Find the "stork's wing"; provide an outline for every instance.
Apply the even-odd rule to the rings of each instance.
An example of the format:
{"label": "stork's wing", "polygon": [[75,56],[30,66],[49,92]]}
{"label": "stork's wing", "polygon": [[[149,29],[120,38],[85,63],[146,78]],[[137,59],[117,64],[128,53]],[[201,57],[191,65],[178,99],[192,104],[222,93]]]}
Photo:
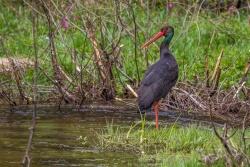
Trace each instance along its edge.
{"label": "stork's wing", "polygon": [[154,101],[161,98],[161,93],[164,88],[164,83],[162,79],[160,78],[159,74],[158,74],[154,72],[150,72],[147,76],[146,75],[144,79],[142,82],[140,87],[138,91],[138,101],[140,109],[146,109],[150,107]]}
{"label": "stork's wing", "polygon": [[176,70],[172,69],[164,69],[160,68],[158,69],[152,69],[146,73],[145,77],[141,83],[141,85],[138,91],[138,101],[140,109],[146,109],[150,107],[151,107],[152,103],[155,101],[159,100],[164,97],[175,84],[176,81],[178,76],[176,74]]}

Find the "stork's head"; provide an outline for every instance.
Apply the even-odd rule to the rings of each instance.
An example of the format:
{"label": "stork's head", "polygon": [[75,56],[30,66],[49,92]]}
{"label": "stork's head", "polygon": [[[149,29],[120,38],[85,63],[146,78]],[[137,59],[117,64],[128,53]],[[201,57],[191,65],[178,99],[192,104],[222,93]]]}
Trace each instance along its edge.
{"label": "stork's head", "polygon": [[165,37],[164,42],[167,42],[165,43],[169,44],[174,34],[174,28],[170,26],[164,26],[160,31],[151,37],[148,41],[143,44],[141,48],[146,48],[151,44],[156,41],[160,38],[164,36]]}

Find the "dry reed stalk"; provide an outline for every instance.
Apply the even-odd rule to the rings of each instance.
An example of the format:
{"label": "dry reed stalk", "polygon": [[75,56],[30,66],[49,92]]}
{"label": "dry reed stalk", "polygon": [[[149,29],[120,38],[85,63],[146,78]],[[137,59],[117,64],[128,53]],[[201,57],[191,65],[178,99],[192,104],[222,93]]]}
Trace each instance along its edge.
{"label": "dry reed stalk", "polygon": [[[224,49],[222,49],[219,56],[218,56],[216,64],[214,69],[213,74],[211,78],[211,82],[213,83],[218,82],[216,80],[216,76],[218,76],[218,72],[220,69],[221,60],[224,53]],[[217,78],[218,80],[218,77]]]}

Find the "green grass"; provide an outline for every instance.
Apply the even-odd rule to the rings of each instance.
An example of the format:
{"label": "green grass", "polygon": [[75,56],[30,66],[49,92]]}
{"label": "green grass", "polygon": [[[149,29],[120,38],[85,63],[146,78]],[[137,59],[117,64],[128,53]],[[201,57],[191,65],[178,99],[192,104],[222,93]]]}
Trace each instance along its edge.
{"label": "green grass", "polygon": [[[231,86],[239,81],[241,77],[246,63],[249,59],[250,53],[250,32],[247,11],[242,10],[237,14],[231,15],[224,11],[218,15],[208,11],[188,11],[180,6],[176,5],[171,14],[165,12],[165,6],[162,4],[154,8],[145,9],[138,5],[133,5],[138,29],[137,45],[139,77],[142,78],[147,67],[146,58],[150,64],[154,63],[159,57],[159,42],[148,49],[145,57],[143,56],[145,51],[140,49],[140,45],[154,33],[167,23],[171,25],[175,28],[175,35],[171,45],[171,49],[179,64],[180,73],[179,77],[179,81],[192,80],[197,76],[202,79],[204,78],[204,68],[205,56],[209,56],[209,68],[211,73],[213,69],[218,56],[221,50],[225,50],[222,62],[222,68],[221,83],[224,88]],[[0,8],[0,35],[3,40],[5,49],[7,53],[0,49],[0,55],[4,56],[6,54],[15,57],[27,57],[33,59],[34,55],[32,47],[32,29],[31,14],[30,10],[27,6],[18,4],[14,5],[5,2]],[[74,65],[72,64],[70,56],[73,48],[76,51],[79,62],[87,69],[83,74],[85,82],[92,81],[98,82],[98,73],[93,65],[93,61],[89,61],[93,54],[93,49],[85,34],[71,25],[70,29],[66,30],[60,28],[55,40],[59,61],[65,71],[74,79]],[[111,46],[109,41],[114,41],[118,35],[114,14],[115,10],[113,1],[108,1],[95,7],[79,5],[72,12],[70,17],[71,21],[79,27],[84,28],[84,20],[74,18],[78,17],[88,15],[94,20],[97,27],[97,37],[99,41],[104,41],[104,47],[109,51]],[[120,44],[123,45],[120,55],[121,70],[134,80],[138,82],[136,66],[134,56],[134,39],[127,31],[128,31],[133,34],[133,23],[131,11],[125,4],[121,4],[121,18],[127,29],[121,35],[121,40]],[[46,21],[44,17],[39,16],[38,30],[37,35],[39,59],[41,66],[52,76],[52,71],[49,53],[46,49],[49,41],[47,36],[48,32]],[[125,83],[130,81],[114,69],[117,89],[117,94],[122,93],[122,85],[121,81]],[[39,84],[49,85],[52,83],[41,73],[39,76]],[[25,79],[26,82],[32,82],[32,72],[27,72]],[[100,24],[107,27],[102,38],[100,32]],[[60,21],[60,17],[56,16],[55,19],[57,25]],[[248,86],[250,81],[247,81]]]}
{"label": "green grass", "polygon": [[[149,163],[153,163],[157,166],[172,167],[170,166],[182,167],[187,166],[194,167],[203,166],[205,165],[204,158],[211,155],[216,155],[219,159],[213,162],[213,166],[224,166],[226,153],[223,146],[213,132],[212,128],[196,125],[181,126],[176,124],[166,126],[162,126],[159,130],[155,130],[152,126],[145,124],[147,122],[143,121],[140,123],[127,127],[116,126],[112,123],[106,125],[108,126],[98,133],[98,141],[97,145],[103,150],[124,151],[135,153],[140,156],[140,162],[144,164]],[[240,132],[237,132],[230,140],[235,147],[235,148],[240,149]],[[249,149],[250,143],[247,141],[248,156],[250,156]],[[246,131],[246,136],[250,135],[250,131]],[[218,131],[221,131],[220,127]]]}

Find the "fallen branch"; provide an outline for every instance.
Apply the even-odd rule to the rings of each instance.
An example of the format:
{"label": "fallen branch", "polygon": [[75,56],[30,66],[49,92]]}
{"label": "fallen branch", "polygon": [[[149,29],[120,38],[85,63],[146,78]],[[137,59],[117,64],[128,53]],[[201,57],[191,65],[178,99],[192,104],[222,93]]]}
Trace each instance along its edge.
{"label": "fallen branch", "polygon": [[207,107],[203,105],[203,104],[193,97],[193,95],[182,89],[178,88],[174,87],[176,88],[172,88],[175,90],[183,92],[183,93],[189,97],[190,97],[191,100],[203,110],[207,110]]}

